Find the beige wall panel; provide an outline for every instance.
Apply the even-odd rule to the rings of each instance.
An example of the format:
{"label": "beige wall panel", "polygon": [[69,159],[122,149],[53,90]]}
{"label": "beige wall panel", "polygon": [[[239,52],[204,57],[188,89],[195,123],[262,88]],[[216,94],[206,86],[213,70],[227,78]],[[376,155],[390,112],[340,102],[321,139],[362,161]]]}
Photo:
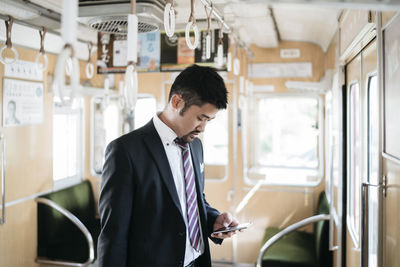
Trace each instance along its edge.
{"label": "beige wall panel", "polygon": [[384,158],[383,163],[383,171],[387,176],[387,196],[384,200],[385,205],[384,214],[384,260],[384,266],[400,266],[400,255],[399,251],[400,241],[400,214],[398,210],[400,206],[400,165]]}
{"label": "beige wall panel", "polygon": [[0,266],[9,267],[37,267],[40,266],[34,262],[37,254],[37,205],[32,199],[19,204],[6,208],[6,224],[0,226]]}
{"label": "beige wall panel", "polygon": [[[47,75],[44,75],[44,112],[43,123],[38,125],[29,125],[10,127],[4,127],[0,126],[0,130],[6,139],[6,167],[5,171],[6,179],[6,200],[7,202],[51,189],[53,172],[52,167],[52,117],[53,103],[52,105],[53,96],[49,91]],[[34,62],[36,57],[37,52],[32,50],[17,48],[19,55],[19,59],[22,60]],[[49,55],[49,69],[53,68],[55,63],[55,55]],[[0,77],[4,79],[4,65],[0,63]],[[0,80],[0,90],[1,100],[3,97],[3,79]],[[2,109],[0,109],[0,115],[2,118]]]}
{"label": "beige wall panel", "polygon": [[341,31],[340,32],[341,36],[340,37],[340,56],[344,54],[346,50],[350,47],[352,43],[358,36],[362,31],[368,25],[369,21],[368,22],[370,11],[366,10],[356,10],[350,9],[344,11],[341,17],[339,22]]}
{"label": "beige wall panel", "polygon": [[386,12],[382,12],[382,26],[384,27],[392,18],[396,13],[396,11],[384,11]]}
{"label": "beige wall panel", "polygon": [[[361,265],[361,254],[359,249],[355,249],[350,235],[348,231],[347,230],[346,238],[347,242],[346,251],[346,266],[351,267],[360,267]],[[350,241],[351,243],[348,242]]]}
{"label": "beige wall panel", "polygon": [[326,69],[335,69],[335,67],[337,63],[337,40],[338,34],[335,34],[335,35],[326,53],[326,63],[325,65]]}
{"label": "beige wall panel", "polygon": [[[251,48],[254,54],[254,59],[248,62],[249,64],[254,63],[273,63],[296,62],[311,62],[313,66],[312,68],[313,76],[309,78],[252,78],[251,81],[256,85],[273,85],[275,92],[281,93],[282,92],[288,92],[284,82],[293,80],[298,81],[320,81],[325,72],[325,55],[321,47],[313,43],[282,41],[278,48],[262,48],[252,45]],[[296,48],[300,49],[300,58],[280,58],[280,49]]]}

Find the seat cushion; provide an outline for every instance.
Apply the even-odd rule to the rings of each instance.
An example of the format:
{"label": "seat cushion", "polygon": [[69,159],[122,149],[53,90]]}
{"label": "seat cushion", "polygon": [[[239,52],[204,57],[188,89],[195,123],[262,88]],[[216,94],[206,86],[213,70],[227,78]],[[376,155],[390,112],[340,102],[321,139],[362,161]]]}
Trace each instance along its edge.
{"label": "seat cushion", "polygon": [[[271,246],[265,254],[263,258],[262,267],[316,267],[315,246],[314,236],[309,233],[297,231],[289,234],[284,237]],[[265,232],[263,240],[263,244],[269,239],[281,230],[275,227],[268,227]]]}

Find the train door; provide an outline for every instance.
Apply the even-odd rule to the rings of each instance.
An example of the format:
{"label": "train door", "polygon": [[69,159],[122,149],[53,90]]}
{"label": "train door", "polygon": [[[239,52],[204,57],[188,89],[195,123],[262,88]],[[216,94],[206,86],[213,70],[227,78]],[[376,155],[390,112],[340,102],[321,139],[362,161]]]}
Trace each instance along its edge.
{"label": "train door", "polygon": [[[362,184],[376,184],[379,179],[379,104],[379,95],[377,83],[377,68],[376,43],[375,40],[368,45],[346,65],[347,109],[347,178],[346,229],[346,266],[361,266],[362,262],[361,258],[362,244],[369,244],[369,248],[365,248],[365,256],[369,258],[370,266],[376,266],[378,260],[377,255],[377,239],[379,230],[377,218],[378,206],[378,191],[370,191],[368,202],[371,205],[363,205],[363,207],[369,208],[368,212],[362,212]],[[368,235],[362,232],[362,230],[368,231]],[[369,238],[369,240],[362,240],[363,237]]]}
{"label": "train door", "polygon": [[399,47],[400,33],[399,29],[400,25],[400,17],[396,16],[383,31],[384,70],[383,77],[384,85],[383,108],[383,157],[382,163],[383,173],[383,234],[383,266],[400,266],[400,260],[399,245],[400,241],[400,212],[398,212],[400,199],[400,122],[399,118],[400,108],[399,104],[400,98],[400,51]]}

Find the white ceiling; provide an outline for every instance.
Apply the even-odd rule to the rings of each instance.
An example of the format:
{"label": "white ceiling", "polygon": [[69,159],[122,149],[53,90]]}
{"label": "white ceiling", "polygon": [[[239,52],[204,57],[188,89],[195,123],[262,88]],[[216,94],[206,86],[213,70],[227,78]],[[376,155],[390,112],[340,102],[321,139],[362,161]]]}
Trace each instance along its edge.
{"label": "white ceiling", "polygon": [[[274,47],[278,46],[280,40],[302,41],[315,43],[321,46],[326,51],[338,26],[337,19],[341,11],[337,6],[327,6],[307,4],[279,4],[278,1],[232,0],[211,0],[220,13],[228,24],[246,45],[254,44],[261,47]],[[190,0],[175,0],[176,20],[178,27],[182,28],[187,23],[190,13]],[[29,1],[60,13],[61,12],[62,0],[31,0]],[[195,0],[195,16],[202,28],[206,27],[206,22],[207,16],[203,5],[200,0]],[[90,34],[86,31],[79,37],[94,40],[97,33]],[[213,23],[213,27],[218,27],[218,24]]]}
{"label": "white ceiling", "polygon": [[[337,20],[341,10],[331,6],[327,7],[299,4],[275,4],[244,1],[218,0],[214,0],[213,3],[223,16],[225,20],[234,30],[239,36],[242,41],[248,45],[253,44],[262,47],[277,47],[279,43],[278,34],[281,40],[300,41],[312,42],[321,46],[324,51],[329,45],[338,26]],[[177,15],[176,19],[177,23],[182,24],[187,23],[190,13],[190,0],[175,0],[176,5]],[[196,0],[195,11],[196,19],[205,20],[207,17],[203,6],[200,0]],[[275,18],[277,31],[275,28],[273,17]],[[271,17],[270,9],[274,15]]]}

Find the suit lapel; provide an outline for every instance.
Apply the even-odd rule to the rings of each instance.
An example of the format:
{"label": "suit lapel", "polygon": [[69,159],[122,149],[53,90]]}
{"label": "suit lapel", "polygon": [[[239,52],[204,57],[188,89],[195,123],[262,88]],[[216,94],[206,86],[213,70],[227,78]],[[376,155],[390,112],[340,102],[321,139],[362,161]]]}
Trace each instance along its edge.
{"label": "suit lapel", "polygon": [[152,121],[147,125],[149,128],[148,134],[144,139],[146,145],[148,149],[152,155],[155,162],[161,175],[163,181],[168,190],[171,197],[175,205],[182,215],[182,209],[181,211],[180,203],[176,189],[175,184],[173,177],[168,160],[163,145],[159,136],[156,130]]}

